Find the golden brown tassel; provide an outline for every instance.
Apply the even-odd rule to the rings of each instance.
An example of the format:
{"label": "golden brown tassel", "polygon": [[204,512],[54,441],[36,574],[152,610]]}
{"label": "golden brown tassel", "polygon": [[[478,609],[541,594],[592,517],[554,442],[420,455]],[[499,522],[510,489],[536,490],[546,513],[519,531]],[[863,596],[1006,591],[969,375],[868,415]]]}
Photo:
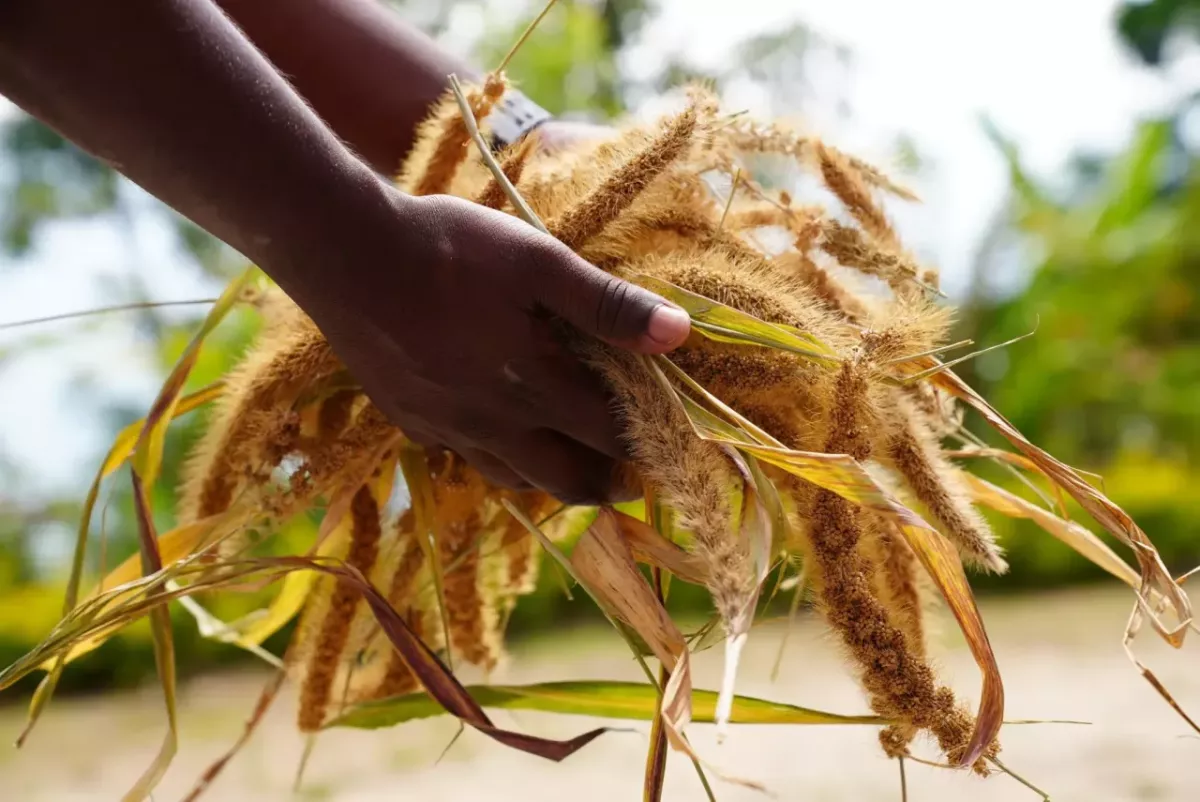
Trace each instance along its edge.
{"label": "golden brown tassel", "polygon": [[[428,195],[444,193],[449,186],[460,164],[466,158],[471,139],[465,121],[455,106],[442,122],[441,132],[425,170],[413,191],[414,195]],[[468,100],[476,121],[486,117],[494,104],[504,93],[506,84],[500,76],[489,74],[482,89],[474,89],[468,92]]]}
{"label": "golden brown tassel", "polygon": [[889,461],[904,478],[915,496],[927,509],[940,530],[954,543],[963,559],[977,566],[1002,574],[1007,567],[988,525],[971,504],[954,468],[943,457],[937,444],[915,421],[917,412],[908,404],[900,407],[903,420],[891,436],[887,445]]}
{"label": "golden brown tassel", "polygon": [[[322,622],[315,646],[307,662],[307,669],[301,691],[297,726],[304,732],[315,732],[324,724],[333,684],[339,668],[361,594],[355,585],[347,580],[338,578]],[[381,531],[378,506],[369,485],[365,485],[356,492],[351,505],[351,543],[345,563],[367,575],[377,558]]]}
{"label": "golden brown tassel", "polygon": [[[823,488],[816,493],[810,532],[811,552],[819,578],[817,584],[825,614],[862,671],[862,680],[876,713],[934,733],[945,754],[953,761],[965,754],[973,727],[971,716],[958,708],[951,690],[937,686],[933,672],[926,662],[910,648],[905,634],[891,620],[870,586],[873,572],[860,549],[862,512],[847,500]],[[868,399],[867,379],[856,357],[844,363],[838,377],[826,453],[845,453],[862,462],[870,457],[872,417]],[[988,772],[982,758],[974,767],[979,774]],[[905,734],[898,730],[887,735],[891,739]],[[890,740],[883,742],[886,750],[894,747]]]}
{"label": "golden brown tassel", "polygon": [[[501,163],[502,172],[512,185],[517,186],[528,161],[538,147],[536,130],[522,139],[506,153]],[[504,190],[493,175],[476,200],[477,204],[494,209],[502,209],[508,198]]]}
{"label": "golden brown tassel", "polygon": [[573,250],[577,250],[619,216],[646,188],[656,178],[684,153],[693,140],[698,121],[698,109],[692,105],[668,124],[649,146],[631,159],[580,203],[563,214],[550,228],[555,237]]}
{"label": "golden brown tassel", "polygon": [[480,567],[479,542],[482,526],[481,510],[488,488],[482,477],[457,456],[447,454],[430,461],[437,474],[434,483],[435,502],[434,525],[444,576],[445,601],[451,647],[468,662],[488,668],[495,666],[499,656],[496,627],[496,610],[487,604],[480,587]]}
{"label": "golden brown tassel", "polygon": [[844,155],[822,143],[817,143],[815,150],[820,172],[826,185],[871,236],[884,243],[894,245],[897,241],[896,235],[882,210],[873,199],[861,173],[853,169]]}
{"label": "golden brown tassel", "polygon": [[239,491],[251,482],[262,484],[280,460],[295,445],[299,432],[299,418],[291,410],[291,405],[306,387],[316,383],[340,369],[340,364],[326,341],[312,322],[304,318],[297,328],[278,343],[267,343],[239,366],[230,380],[230,388],[217,409],[203,440],[189,458],[184,469],[184,483],[181,489],[180,516],[183,521],[196,520],[225,511]]}
{"label": "golden brown tassel", "polygon": [[865,274],[875,276],[885,281],[897,292],[907,292],[912,290],[918,278],[917,268],[910,259],[889,249],[878,246],[865,237],[860,230],[828,220],[824,225],[819,243],[822,249],[844,266],[856,269]]}

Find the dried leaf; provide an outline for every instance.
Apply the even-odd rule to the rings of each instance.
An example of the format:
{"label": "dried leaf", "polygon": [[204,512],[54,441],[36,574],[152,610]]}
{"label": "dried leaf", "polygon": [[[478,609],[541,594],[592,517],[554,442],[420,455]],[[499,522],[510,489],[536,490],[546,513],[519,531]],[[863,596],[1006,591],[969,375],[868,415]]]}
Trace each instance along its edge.
{"label": "dried leaf", "polygon": [[146,423],[139,435],[134,458],[134,465],[148,490],[152,488],[157,478],[161,463],[166,431],[169,422],[173,420],[183,387],[199,355],[200,348],[206,338],[226,316],[238,299],[243,290],[257,274],[257,268],[250,267],[228,284],[209,312],[200,328],[193,337],[168,376],[146,417]]}
{"label": "dried leaf", "polygon": [[863,466],[848,455],[805,452],[748,442],[753,439],[743,431],[736,438],[727,438],[722,431],[730,427],[723,423],[718,428],[712,425],[713,415],[692,417],[699,405],[676,393],[698,436],[753,456],[839,495],[854,503],[879,513],[893,522],[918,557],[954,615],[982,674],[982,689],[974,732],[960,765],[972,765],[995,738],[1003,722],[1004,695],[1002,681],[992,648],[960,560],[954,547],[935,529],[880,486]]}
{"label": "dried leaf", "polygon": [[[168,729],[157,756],[131,789],[123,798],[125,802],[140,802],[148,797],[161,780],[178,749],[175,653],[168,605],[164,604],[152,608],[149,613],[152,629],[156,668],[163,691],[168,721]],[[149,576],[162,571],[163,564],[144,486],[135,468],[131,475],[143,574]]]}
{"label": "dried leaf", "polygon": [[[91,518],[98,499],[102,482],[118,470],[131,455],[145,425],[145,419],[129,424],[117,435],[89,489],[82,510],[64,602],[64,615],[68,614],[78,603]],[[39,685],[31,701],[25,726],[17,741],[18,747],[24,743],[45,707],[52,697],[63,668],[76,654],[66,656],[61,664],[46,666],[48,673]],[[217,398],[224,389],[223,383],[218,382],[182,398],[173,411],[174,417],[179,417]],[[136,570],[136,564],[132,558],[128,562],[131,569]],[[130,578],[137,575],[131,572]]]}
{"label": "dried leaf", "polygon": [[684,581],[706,587],[708,580],[708,569],[704,561],[670,541],[653,527],[629,515],[614,509],[611,513],[634,557],[638,561],[661,569]]}
{"label": "dried leaf", "polygon": [[690,663],[684,638],[637,567],[631,550],[624,538],[616,512],[602,508],[596,521],[583,536],[571,554],[570,561],[580,581],[593,597],[610,615],[631,627],[646,643],[671,676],[663,690],[662,715],[673,748],[686,751],[681,734],[690,720]]}
{"label": "dried leaf", "polygon": [[[431,474],[425,449],[410,441],[401,447],[399,455],[399,465],[408,490],[415,519],[415,536],[424,553],[425,562],[430,567],[445,644],[451,643],[449,621],[445,599],[444,572],[439,549],[435,547],[434,514],[435,498]],[[452,659],[448,650],[448,659]]]}
{"label": "dried leaf", "polygon": [[1092,532],[1078,523],[1055,515],[1047,510],[967,472],[962,472],[961,477],[970,490],[973,501],[1010,517],[1029,519],[1095,564],[1136,590],[1141,582],[1139,574]]}
{"label": "dried leaf", "polygon": [[[950,393],[980,413],[986,421],[1027,457],[1053,482],[1063,489],[1109,532],[1132,549],[1140,568],[1139,601],[1156,631],[1175,648],[1181,647],[1192,618],[1191,601],[1175,582],[1154,545],[1132,518],[1100,491],[1086,482],[1075,470],[1027,440],[1010,422],[952,371],[946,369],[932,378],[933,383]],[[1148,600],[1153,592],[1160,593],[1173,607],[1178,624],[1169,628],[1149,605]],[[936,364],[937,360],[930,358],[928,364]]]}
{"label": "dried leaf", "polygon": [[687,311],[697,331],[715,341],[757,345],[779,349],[798,354],[831,365],[837,362],[836,352],[812,335],[791,327],[766,322],[733,308],[696,294],[657,278],[635,273],[632,278],[635,282],[659,294]]}

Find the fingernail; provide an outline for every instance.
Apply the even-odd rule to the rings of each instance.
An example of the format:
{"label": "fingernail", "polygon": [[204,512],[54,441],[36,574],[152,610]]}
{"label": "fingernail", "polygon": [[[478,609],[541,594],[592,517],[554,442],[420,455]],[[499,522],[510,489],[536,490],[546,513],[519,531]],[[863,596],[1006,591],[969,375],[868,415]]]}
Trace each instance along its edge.
{"label": "fingernail", "polygon": [[690,330],[690,317],[683,309],[667,304],[660,304],[651,313],[647,331],[648,337],[658,344],[667,346],[679,344],[687,337]]}

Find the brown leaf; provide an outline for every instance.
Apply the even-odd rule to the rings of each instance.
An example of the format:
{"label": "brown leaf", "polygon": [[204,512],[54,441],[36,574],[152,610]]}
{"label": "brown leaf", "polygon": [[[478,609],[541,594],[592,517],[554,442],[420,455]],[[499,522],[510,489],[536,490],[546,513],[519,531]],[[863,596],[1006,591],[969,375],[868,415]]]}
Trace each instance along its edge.
{"label": "brown leaf", "polygon": [[616,510],[610,510],[617,525],[634,558],[638,561],[661,569],[684,581],[697,585],[706,586],[709,578],[706,563],[669,540],[654,528],[636,518]]}
{"label": "brown leaf", "polygon": [[573,550],[570,560],[581,581],[596,600],[614,617],[631,627],[646,643],[671,676],[663,690],[662,715],[670,742],[676,750],[691,752],[682,739],[682,731],[691,720],[691,687],[690,664],[685,639],[637,567],[630,547],[624,538],[618,512],[604,508]]}
{"label": "brown leaf", "polygon": [[[1140,568],[1139,602],[1155,629],[1168,643],[1177,648],[1182,646],[1192,616],[1191,601],[1175,582],[1154,545],[1132,518],[1102,493],[1083,479],[1077,471],[1030,442],[1010,422],[952,371],[946,370],[935,375],[931,381],[979,412],[986,421],[1027,457],[1053,482],[1063,489],[1109,532],[1132,549]],[[1168,627],[1153,610],[1148,599],[1155,590],[1170,602],[1178,621],[1174,627]],[[930,358],[925,364],[938,364],[937,360]]]}
{"label": "brown leaf", "polygon": [[384,633],[425,689],[442,707],[468,725],[501,743],[524,752],[558,762],[568,757],[609,729],[596,728],[564,742],[505,730],[494,725],[482,709],[434,652],[430,650],[410,628],[402,616],[393,609],[385,597],[369,583],[361,573],[346,566],[336,566],[295,558],[275,558],[278,562],[304,565],[349,581],[359,590]]}

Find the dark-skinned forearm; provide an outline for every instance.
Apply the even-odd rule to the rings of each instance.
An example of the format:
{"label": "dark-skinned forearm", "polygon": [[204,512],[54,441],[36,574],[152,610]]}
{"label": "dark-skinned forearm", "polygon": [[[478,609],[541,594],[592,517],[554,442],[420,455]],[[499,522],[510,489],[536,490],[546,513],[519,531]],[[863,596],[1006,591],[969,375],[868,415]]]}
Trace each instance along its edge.
{"label": "dark-skinned forearm", "polygon": [[[316,292],[315,264],[333,268],[345,239],[345,220],[388,213],[389,197],[377,176],[351,154],[216,6],[207,0],[122,0],[118,4],[87,0],[0,0],[0,91],[89,152],[106,161],[163,201],[259,263],[299,302]],[[306,265],[294,264],[290,254],[307,253]]]}
{"label": "dark-skinned forearm", "polygon": [[477,74],[469,66],[454,58],[378,0],[216,0],[316,111],[326,123],[375,169],[389,175],[397,170],[412,143],[415,130],[432,105],[448,88],[447,75],[453,72],[464,78]]}

